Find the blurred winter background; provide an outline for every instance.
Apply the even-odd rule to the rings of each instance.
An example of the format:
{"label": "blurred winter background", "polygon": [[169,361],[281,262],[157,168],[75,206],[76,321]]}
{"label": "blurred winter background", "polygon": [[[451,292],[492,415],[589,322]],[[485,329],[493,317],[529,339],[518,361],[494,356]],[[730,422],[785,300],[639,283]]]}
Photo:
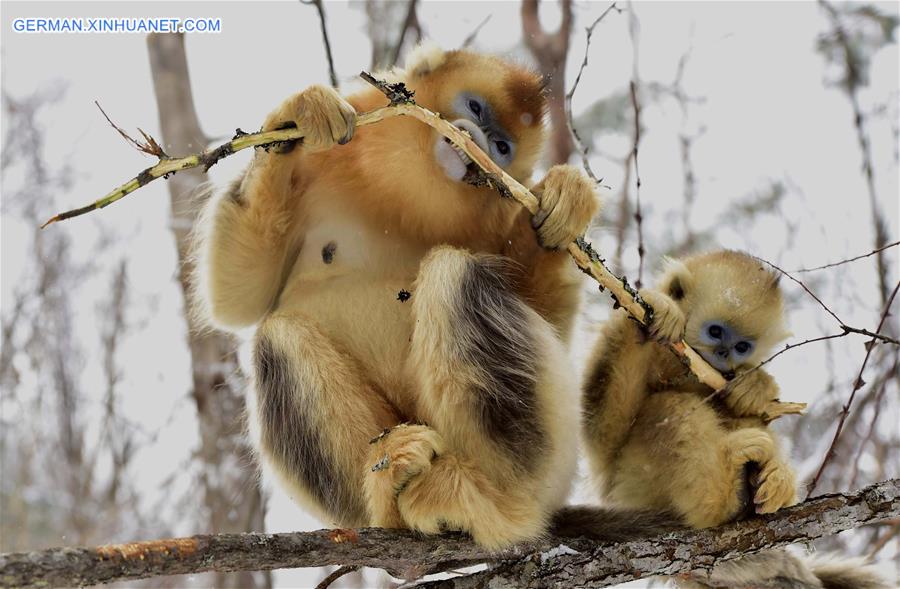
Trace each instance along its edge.
{"label": "blurred winter background", "polygon": [[[245,374],[232,339],[192,332],[185,314],[183,257],[196,203],[190,192],[203,180],[223,184],[249,162],[249,151],[223,161],[206,175],[180,174],[167,184],[161,180],[101,212],[38,231],[51,214],[93,201],[154,161],[124,144],[93,104],[97,99],[114,121],[132,133],[138,126],[160,140],[169,153],[186,154],[231,136],[235,128],[254,129],[282,98],[312,83],[330,82],[316,6],[292,2],[2,3],[2,289],[0,551],[230,531],[290,531],[323,527],[268,484],[261,489],[241,427]],[[589,235],[617,272],[648,282],[664,257],[721,246],[747,250],[789,270],[813,267],[863,254],[898,240],[898,3],[620,3],[594,30],[586,69],[572,101],[575,124],[587,147],[591,167],[602,180],[606,208]],[[351,90],[358,71],[399,62],[418,38],[432,38],[447,49],[467,45],[533,64],[548,74],[556,106],[562,106],[585,54],[585,29],[610,6],[606,2],[543,3],[533,12],[528,2],[382,2],[324,3],[335,67],[342,90]],[[821,463],[866,355],[865,337],[850,335],[789,350],[770,365],[786,400],[810,402],[808,414],[778,421],[803,481],[809,481]],[[875,346],[832,459],[814,492],[850,490],[900,474],[900,393],[897,346]],[[847,325],[874,330],[899,275],[897,247],[838,267],[797,274]],[[23,34],[12,31],[13,18],[36,17],[219,17],[222,33],[174,35],[154,41],[152,66],[144,34]],[[892,521],[813,544],[812,548],[874,557],[887,574],[897,576],[900,522]],[[327,570],[160,578],[132,586],[300,587],[314,585]],[[841,332],[840,325],[797,285],[785,279],[794,342]],[[599,322],[611,312],[610,300],[585,284],[587,303],[573,351],[581,363]],[[634,80],[640,109],[639,163],[645,253],[641,275],[635,219],[634,110],[629,85]],[[562,161],[581,162],[561,118],[554,119],[553,146],[542,166]],[[387,586],[389,579],[370,571],[343,579],[340,586]],[[898,302],[883,331],[898,335]],[[574,499],[592,499],[584,483]],[[189,69],[178,67],[182,50]]]}

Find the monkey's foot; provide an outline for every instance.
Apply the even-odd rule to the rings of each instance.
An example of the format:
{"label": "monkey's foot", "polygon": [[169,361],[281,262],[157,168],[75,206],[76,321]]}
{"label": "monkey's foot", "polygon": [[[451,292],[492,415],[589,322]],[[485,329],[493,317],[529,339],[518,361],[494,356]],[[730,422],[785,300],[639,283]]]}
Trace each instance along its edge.
{"label": "monkey's foot", "polygon": [[757,478],[757,488],[754,495],[754,501],[757,513],[772,513],[784,507],[795,504],[797,502],[795,476],[791,467],[780,460],[774,459],[763,464]]}
{"label": "monkey's foot", "polygon": [[755,462],[761,466],[771,461],[775,454],[775,443],[770,433],[764,430],[755,428],[748,428],[730,432],[725,439],[725,449],[733,464],[740,466],[748,462]]}
{"label": "monkey's foot", "polygon": [[640,292],[641,298],[649,304],[653,310],[652,321],[648,328],[650,334],[654,339],[663,343],[671,343],[681,341],[684,335],[686,320],[683,312],[672,298],[658,291],[647,289]]}
{"label": "monkey's foot", "polygon": [[385,431],[372,440],[367,471],[365,475],[365,487],[373,520],[372,524],[379,527],[405,527],[396,506],[396,498],[406,487],[412,479],[431,469],[432,461],[445,450],[442,438],[436,431],[427,426],[402,424]]}

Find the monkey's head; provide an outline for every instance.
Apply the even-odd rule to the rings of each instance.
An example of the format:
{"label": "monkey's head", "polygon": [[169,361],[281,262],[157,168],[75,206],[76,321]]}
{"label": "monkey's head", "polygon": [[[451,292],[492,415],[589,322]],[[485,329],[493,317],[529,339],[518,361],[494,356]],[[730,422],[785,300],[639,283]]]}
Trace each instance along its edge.
{"label": "monkey's head", "polygon": [[737,368],[755,365],[768,356],[775,345],[789,335],[784,323],[782,295],[779,286],[779,275],[751,256],[741,252],[724,250],[695,256],[679,261],[670,261],[668,270],[658,287],[678,303],[686,317],[685,341],[713,366],[724,374],[733,373]]}
{"label": "monkey's head", "polygon": [[[543,121],[546,105],[541,77],[530,70],[496,57],[464,50],[446,51],[423,44],[411,54],[406,66],[405,81],[414,90],[416,103],[438,113],[458,127],[467,131],[479,146],[494,162],[519,181],[524,182],[530,177],[545,139]],[[422,126],[427,135],[427,153],[432,154],[441,173],[452,182],[462,182],[474,169],[468,157],[432,129]]]}

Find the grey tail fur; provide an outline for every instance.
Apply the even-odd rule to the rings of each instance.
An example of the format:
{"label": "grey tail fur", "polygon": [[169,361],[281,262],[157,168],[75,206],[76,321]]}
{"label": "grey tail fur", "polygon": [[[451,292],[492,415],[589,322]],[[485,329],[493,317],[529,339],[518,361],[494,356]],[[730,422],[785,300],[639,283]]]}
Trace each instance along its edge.
{"label": "grey tail fur", "polygon": [[684,527],[677,517],[670,513],[650,510],[632,510],[610,509],[594,506],[579,505],[563,507],[554,514],[549,531],[553,535],[564,537],[584,537],[603,542],[620,542],[655,536]]}
{"label": "grey tail fur", "polygon": [[807,559],[799,558],[783,550],[770,550],[724,562],[714,567],[707,578],[703,579],[698,577],[678,582],[680,589],[697,589],[711,587],[728,587],[734,589],[891,589],[890,585],[860,559]]}
{"label": "grey tail fur", "polygon": [[822,585],[823,589],[890,589],[889,585],[878,575],[872,567],[865,566],[863,560],[852,559],[848,560],[822,560],[810,562],[810,566],[814,575],[818,578]]}

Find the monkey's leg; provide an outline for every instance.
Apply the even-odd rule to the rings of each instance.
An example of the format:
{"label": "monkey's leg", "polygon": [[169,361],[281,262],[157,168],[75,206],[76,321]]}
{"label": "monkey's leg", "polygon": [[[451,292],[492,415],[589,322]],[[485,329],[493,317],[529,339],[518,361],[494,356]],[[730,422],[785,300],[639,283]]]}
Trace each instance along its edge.
{"label": "monkey's leg", "polygon": [[[564,349],[548,325],[505,286],[503,260],[444,247],[433,250],[422,263],[413,295],[414,327],[410,345],[409,368],[418,393],[418,417],[429,425],[390,432],[373,449],[372,462],[388,467],[371,473],[368,488],[373,494],[396,494],[399,512],[408,527],[432,533],[444,527],[467,530],[482,546],[497,547],[536,536],[544,530],[550,512],[565,500],[574,465],[576,436],[565,428],[576,422],[576,388],[567,369]],[[419,458],[415,468],[389,468],[409,446]]]}
{"label": "monkey's leg", "polygon": [[689,393],[667,392],[654,394],[648,397],[616,468],[618,479],[643,477],[647,480],[633,481],[617,491],[624,494],[635,485],[654,485],[659,488],[660,481],[665,481],[667,499],[688,525],[695,527],[710,527],[732,520],[744,509],[750,500],[744,465],[750,462],[765,464],[775,455],[776,449],[773,438],[765,429],[749,428],[729,432],[723,428],[714,410],[700,398]]}
{"label": "monkey's leg", "polygon": [[346,526],[369,525],[369,517],[363,493],[363,477],[370,439],[383,429],[394,426],[399,421],[395,412],[383,396],[363,379],[351,358],[338,350],[310,319],[297,313],[275,313],[264,321],[257,332],[254,351],[255,409],[261,453],[293,497],[316,510],[325,522]]}

